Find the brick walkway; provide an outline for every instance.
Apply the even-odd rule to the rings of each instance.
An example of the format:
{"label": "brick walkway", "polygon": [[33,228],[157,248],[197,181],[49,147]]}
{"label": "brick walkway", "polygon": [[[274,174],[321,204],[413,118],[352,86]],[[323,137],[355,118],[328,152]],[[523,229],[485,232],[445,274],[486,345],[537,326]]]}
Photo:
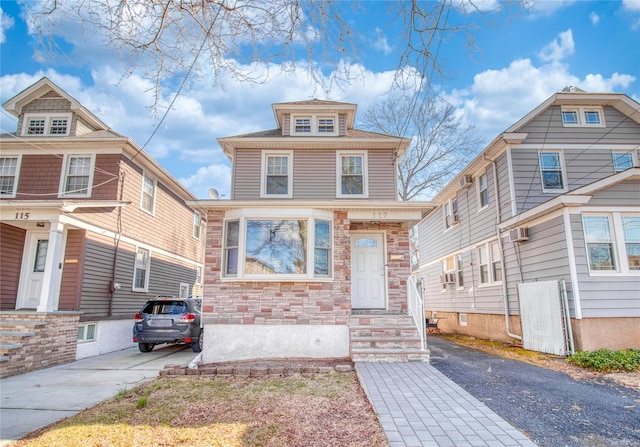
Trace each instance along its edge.
{"label": "brick walkway", "polygon": [[417,446],[444,447],[486,446],[495,447],[536,447],[534,443],[483,404],[426,362],[384,363],[357,362],[355,367],[363,387],[377,414],[389,441],[391,447]]}

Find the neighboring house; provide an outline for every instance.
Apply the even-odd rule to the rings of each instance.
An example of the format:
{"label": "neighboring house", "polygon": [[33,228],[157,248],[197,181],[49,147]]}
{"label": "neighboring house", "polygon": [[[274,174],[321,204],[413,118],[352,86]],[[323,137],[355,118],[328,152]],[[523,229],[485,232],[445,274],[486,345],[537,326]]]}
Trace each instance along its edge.
{"label": "neighboring house", "polygon": [[2,373],[8,375],[132,346],[133,317],[147,299],[159,294],[180,295],[201,294],[206,215],[186,203],[196,198],[134,142],[112,130],[49,79],[43,78],[2,105],[6,110],[18,118],[17,132],[1,134],[0,173],[0,252],[0,303],[2,331]]}
{"label": "neighboring house", "polygon": [[[525,346],[562,354],[571,351],[571,336],[578,350],[640,348],[640,169],[637,164],[640,148],[640,104],[623,94],[595,94],[567,89],[555,94],[493,140],[435,199],[439,205],[418,224],[420,262],[419,275],[424,281],[426,315],[437,314],[440,328],[448,331],[509,342],[521,336]],[[566,324],[563,302],[569,307],[570,325]]]}
{"label": "neighboring house", "polygon": [[350,357],[360,360],[428,360],[420,334],[424,332],[423,311],[407,303],[416,290],[407,282],[410,275],[409,230],[433,205],[423,202],[402,202],[397,199],[396,165],[409,143],[408,139],[358,130],[353,127],[357,105],[330,101],[311,100],[273,104],[277,129],[218,139],[224,152],[232,162],[231,199],[198,201],[191,204],[207,209],[207,234],[205,268],[204,305],[205,331],[203,357],[205,363],[242,359],[294,357]]}

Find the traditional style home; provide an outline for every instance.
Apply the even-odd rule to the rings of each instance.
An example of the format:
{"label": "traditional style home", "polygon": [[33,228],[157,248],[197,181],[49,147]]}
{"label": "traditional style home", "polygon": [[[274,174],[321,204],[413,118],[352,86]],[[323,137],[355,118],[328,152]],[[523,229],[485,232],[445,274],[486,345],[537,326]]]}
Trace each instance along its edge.
{"label": "traditional style home", "polygon": [[204,254],[205,215],[186,203],[196,198],[130,139],[117,133],[46,77],[2,104],[4,108],[18,119],[17,132],[1,134],[0,173],[0,309],[2,337],[2,376],[10,375],[132,346],[131,335],[134,315],[148,298],[158,295],[201,295]]}
{"label": "traditional style home", "polygon": [[575,88],[568,88],[551,97],[499,135],[434,198],[439,205],[418,224],[420,261],[419,276],[423,279],[427,315],[437,314],[439,329],[507,342],[520,339],[526,348],[563,355],[575,350],[640,348],[640,169],[637,164],[640,148],[640,104],[623,94],[587,93]]}
{"label": "traditional style home", "polygon": [[245,359],[297,357],[326,358],[352,358],[356,360],[426,360],[423,313],[416,301],[416,290],[410,282],[409,230],[433,205],[423,202],[404,202],[397,200],[396,163],[410,143],[407,139],[354,129],[356,105],[322,100],[273,104],[277,129],[217,139],[232,164],[231,200],[206,200],[189,203],[207,209],[207,230],[203,316],[205,327],[203,363]]}

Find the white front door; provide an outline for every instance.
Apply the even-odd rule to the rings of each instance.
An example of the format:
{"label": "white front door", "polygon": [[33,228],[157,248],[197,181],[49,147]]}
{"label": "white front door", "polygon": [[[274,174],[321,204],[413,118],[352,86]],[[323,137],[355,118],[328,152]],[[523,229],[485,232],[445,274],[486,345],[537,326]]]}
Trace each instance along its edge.
{"label": "white front door", "polygon": [[18,291],[18,298],[16,304],[16,309],[36,309],[39,303],[42,289],[45,267],[45,263],[48,247],[48,240],[49,236],[48,232],[40,233],[34,233],[30,232],[27,236],[21,272],[20,285]]}
{"label": "white front door", "polygon": [[386,309],[386,292],[384,234],[380,233],[353,233],[351,237],[351,296],[353,309]]}

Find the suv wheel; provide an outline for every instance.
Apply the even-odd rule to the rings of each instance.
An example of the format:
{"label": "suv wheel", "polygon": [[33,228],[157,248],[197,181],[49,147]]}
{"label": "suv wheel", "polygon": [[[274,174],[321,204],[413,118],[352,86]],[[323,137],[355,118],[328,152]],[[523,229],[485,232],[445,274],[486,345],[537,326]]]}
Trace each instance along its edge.
{"label": "suv wheel", "polygon": [[150,352],[153,350],[154,344],[150,343],[139,343],[139,348],[140,352]]}
{"label": "suv wheel", "polygon": [[192,343],[192,351],[198,353],[202,351],[203,337],[203,329],[201,329],[198,337],[196,341]]}

